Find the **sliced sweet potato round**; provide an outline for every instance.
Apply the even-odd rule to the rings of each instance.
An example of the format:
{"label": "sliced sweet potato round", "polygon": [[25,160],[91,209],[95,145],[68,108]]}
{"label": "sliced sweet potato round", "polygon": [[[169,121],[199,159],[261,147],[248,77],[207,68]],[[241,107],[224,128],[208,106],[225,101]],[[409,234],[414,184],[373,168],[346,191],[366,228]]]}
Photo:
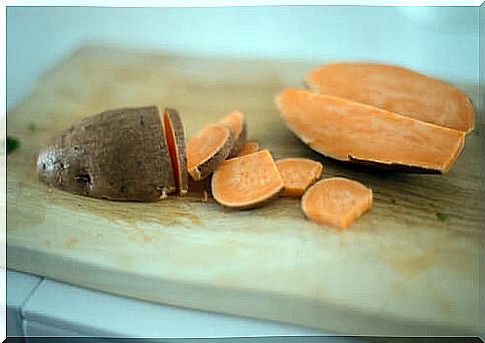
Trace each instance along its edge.
{"label": "sliced sweet potato round", "polygon": [[185,131],[180,117],[177,111],[166,107],[163,113],[163,121],[165,130],[165,134],[173,171],[173,173],[176,183],[176,187],[179,195],[183,195],[187,194],[188,190],[187,159],[185,149]]}
{"label": "sliced sweet potato round", "polygon": [[338,177],[320,180],[310,187],[304,194],[301,201],[303,212],[309,219],[317,223],[331,225],[342,229],[346,228],[364,213],[371,208],[373,199],[372,190],[366,187],[359,182],[344,178]]}
{"label": "sliced sweet potato round", "polygon": [[210,124],[201,130],[187,142],[186,150],[187,156],[187,170],[191,177],[196,181],[202,180],[211,174],[219,165],[223,161],[228,157],[231,150],[232,150],[234,142],[233,138],[228,128],[220,124]]}
{"label": "sliced sweet potato round", "polygon": [[243,148],[239,153],[238,156],[242,156],[250,154],[256,152],[260,150],[260,145],[258,141],[249,141],[247,142],[246,142]]}
{"label": "sliced sweet potato round", "polygon": [[276,163],[284,182],[284,191],[280,196],[291,197],[299,197],[304,193],[307,188],[319,179],[323,171],[323,167],[321,163],[307,158],[287,158],[285,159],[277,160]]}
{"label": "sliced sweet potato round", "polygon": [[234,145],[228,157],[230,158],[238,156],[238,155],[244,147],[247,139],[247,127],[245,118],[244,114],[238,111],[233,111],[227,115],[222,118],[218,123],[227,127],[230,131],[233,137]]}
{"label": "sliced sweet potato round", "polygon": [[269,151],[265,149],[258,152],[224,161],[217,169],[212,178],[212,193],[215,200],[222,205],[234,208],[250,208],[255,207],[278,195],[283,188],[283,181],[274,161]]}

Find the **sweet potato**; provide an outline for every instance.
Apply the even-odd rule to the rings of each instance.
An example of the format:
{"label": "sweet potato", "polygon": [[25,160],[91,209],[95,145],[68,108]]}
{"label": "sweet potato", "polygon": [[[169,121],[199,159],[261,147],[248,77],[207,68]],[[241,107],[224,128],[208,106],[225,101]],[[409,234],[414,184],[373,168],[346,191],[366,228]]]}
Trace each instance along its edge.
{"label": "sweet potato", "polygon": [[311,90],[324,94],[333,95],[369,105],[431,123],[466,132],[471,131],[474,126],[475,116],[472,104],[466,95],[458,89],[449,84],[402,67],[375,63],[335,63],[322,66],[310,72],[307,76],[305,81]]}
{"label": "sweet potato", "polygon": [[284,192],[280,195],[287,197],[300,197],[310,185],[320,178],[323,170],[323,167],[321,163],[307,158],[287,158],[285,159],[277,160],[276,163],[284,182]]}
{"label": "sweet potato", "polygon": [[318,223],[331,225],[342,229],[346,228],[365,212],[371,208],[373,199],[372,190],[355,181],[338,177],[320,180],[310,187],[304,194],[301,202],[303,211],[309,219]]}
{"label": "sweet potato", "polygon": [[165,108],[163,116],[163,120],[166,139],[172,166],[173,173],[176,183],[176,187],[179,194],[183,195],[187,194],[188,190],[187,161],[185,153],[185,131],[180,117],[177,111],[173,109]]}
{"label": "sweet potato", "polygon": [[187,142],[186,148],[187,156],[187,170],[191,177],[196,181],[202,180],[211,174],[219,165],[223,161],[228,157],[233,147],[234,143],[233,137],[228,128],[220,124],[210,124],[201,130]]}
{"label": "sweet potato", "polygon": [[259,151],[260,147],[260,146],[259,142],[255,141],[250,141],[246,142],[243,148],[239,153],[238,156],[242,156],[246,155]]}
{"label": "sweet potato", "polygon": [[213,174],[212,181],[212,193],[215,200],[222,205],[234,208],[250,208],[255,207],[278,195],[283,190],[283,181],[274,161],[269,151],[265,149],[255,153],[227,160],[222,163]]}
{"label": "sweet potato", "polygon": [[221,119],[218,123],[227,127],[230,131],[233,137],[234,144],[228,158],[236,157],[241,151],[243,149],[247,139],[247,127],[244,115],[238,111],[233,111]]}
{"label": "sweet potato", "polygon": [[322,154],[345,161],[372,163],[389,167],[410,167],[416,170],[431,172],[447,172],[458,157],[463,147],[465,133],[463,132],[424,122],[409,117],[337,97],[317,94],[303,90],[287,89],[277,96],[276,103],[288,128],[313,149]]}
{"label": "sweet potato", "polygon": [[40,152],[37,162],[37,168],[40,180],[66,191],[87,196],[114,200],[155,201],[165,197],[176,190],[169,152],[165,138],[161,110],[155,106],[136,108],[127,108],[107,111],[86,118],[71,127]]}

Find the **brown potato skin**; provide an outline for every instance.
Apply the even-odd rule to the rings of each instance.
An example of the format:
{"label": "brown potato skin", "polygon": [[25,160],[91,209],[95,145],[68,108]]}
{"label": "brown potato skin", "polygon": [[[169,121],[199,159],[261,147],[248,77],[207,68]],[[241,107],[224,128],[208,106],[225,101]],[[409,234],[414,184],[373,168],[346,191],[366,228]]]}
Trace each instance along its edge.
{"label": "brown potato skin", "polygon": [[160,109],[156,106],[135,108],[126,108],[107,111],[85,118],[61,134],[40,152],[37,161],[37,170],[41,181],[68,192],[91,197],[122,201],[157,201],[176,190],[169,154],[165,139]]}

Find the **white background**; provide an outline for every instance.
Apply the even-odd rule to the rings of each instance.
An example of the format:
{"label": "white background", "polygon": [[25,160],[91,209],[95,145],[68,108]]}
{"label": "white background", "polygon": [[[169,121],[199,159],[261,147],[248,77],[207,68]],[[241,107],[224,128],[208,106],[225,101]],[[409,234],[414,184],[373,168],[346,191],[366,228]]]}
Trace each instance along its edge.
{"label": "white background", "polygon": [[7,7],[7,104],[9,108],[22,97],[42,71],[51,66],[77,46],[87,41],[101,41],[129,46],[194,54],[237,56],[253,56],[312,60],[317,63],[333,59],[355,59],[374,60],[404,65],[452,82],[469,83],[478,83],[478,67],[479,7],[382,7],[348,6],[259,6],[255,7],[166,8],[22,7]]}

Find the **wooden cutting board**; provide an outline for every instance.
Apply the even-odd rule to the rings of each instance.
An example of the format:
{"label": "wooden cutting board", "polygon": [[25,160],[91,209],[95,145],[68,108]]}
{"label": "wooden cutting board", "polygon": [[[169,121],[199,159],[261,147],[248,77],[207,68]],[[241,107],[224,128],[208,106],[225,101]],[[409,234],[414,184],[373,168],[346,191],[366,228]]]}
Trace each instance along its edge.
{"label": "wooden cutting board", "polygon": [[[261,60],[217,59],[131,51],[108,47],[82,47],[43,75],[25,99],[7,114],[8,133],[19,136],[23,146],[8,157],[7,182],[7,264],[10,268],[109,292],[162,303],[287,322],[347,334],[388,335],[475,334],[478,327],[479,257],[480,239],[484,237],[485,215],[480,191],[480,137],[476,131],[467,137],[465,150],[448,175],[425,175],[382,172],[337,162],[312,152],[285,128],[273,103],[274,94],[288,86],[302,87],[302,76],[315,65],[309,63]],[[78,118],[107,109],[148,104],[158,104],[179,109],[189,137],[204,125],[237,108],[247,114],[250,139],[256,139],[276,157],[301,156],[320,160],[325,166],[324,177],[345,176],[369,185],[374,191],[374,207],[345,232],[312,223],[304,219],[298,199],[279,199],[255,210],[236,211],[223,208],[212,201],[205,203],[198,197],[174,197],[155,203],[119,203],[81,197],[62,192],[39,183],[35,171],[36,154],[43,143]],[[470,85],[466,90],[476,99],[476,85]],[[437,213],[446,213],[446,220],[439,220]]]}

